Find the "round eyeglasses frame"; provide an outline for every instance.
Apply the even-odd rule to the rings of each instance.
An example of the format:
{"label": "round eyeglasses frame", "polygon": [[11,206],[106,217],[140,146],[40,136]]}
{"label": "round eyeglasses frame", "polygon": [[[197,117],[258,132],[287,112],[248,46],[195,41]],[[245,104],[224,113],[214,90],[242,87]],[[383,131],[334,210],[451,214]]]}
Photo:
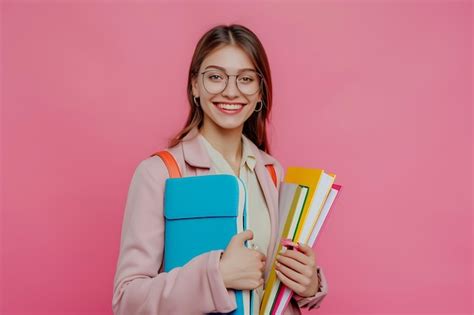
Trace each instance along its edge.
{"label": "round eyeglasses frame", "polygon": [[229,81],[229,77],[234,76],[236,77],[236,86],[237,88],[242,94],[247,95],[253,95],[257,93],[258,91],[262,90],[262,86],[265,82],[263,75],[256,71],[252,70],[254,72],[260,77],[260,80],[259,87],[256,92],[249,94],[242,92],[239,87],[237,80],[237,77],[241,74],[231,75],[230,75],[225,72],[221,70],[217,70],[218,71],[223,72],[226,76],[225,84],[222,90],[218,92],[215,93],[208,91],[205,85],[204,81],[204,77],[205,73],[213,71],[217,71],[215,70],[217,69],[212,69],[201,72],[202,76],[202,82],[204,87],[208,93],[213,94],[218,94],[225,90]]}

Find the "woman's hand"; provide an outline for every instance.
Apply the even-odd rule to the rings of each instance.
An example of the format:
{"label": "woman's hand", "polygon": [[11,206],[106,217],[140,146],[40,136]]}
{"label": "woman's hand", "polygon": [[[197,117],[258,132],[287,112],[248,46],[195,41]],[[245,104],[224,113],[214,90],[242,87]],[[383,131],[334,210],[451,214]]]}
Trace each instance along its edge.
{"label": "woman's hand", "polygon": [[299,296],[306,297],[313,296],[317,293],[319,286],[319,281],[317,273],[316,260],[312,248],[304,244],[298,243],[298,245],[293,243],[296,248],[297,245],[301,252],[293,249],[279,252],[281,253],[277,256],[276,269],[279,280],[286,286]]}
{"label": "woman's hand", "polygon": [[251,290],[263,285],[264,281],[263,275],[265,267],[266,256],[257,250],[250,249],[245,247],[244,241],[253,239],[253,232],[250,230],[246,230],[234,236],[229,243],[225,251],[221,257],[219,268],[224,281],[225,287],[238,290]]}

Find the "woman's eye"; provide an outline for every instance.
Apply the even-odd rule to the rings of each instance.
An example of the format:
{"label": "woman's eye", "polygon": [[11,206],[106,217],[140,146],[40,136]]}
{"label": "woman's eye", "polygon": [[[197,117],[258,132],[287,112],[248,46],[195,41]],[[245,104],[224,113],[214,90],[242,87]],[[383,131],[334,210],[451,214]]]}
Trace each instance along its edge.
{"label": "woman's eye", "polygon": [[214,80],[215,79],[222,79],[222,77],[218,75],[210,75],[209,78]]}
{"label": "woman's eye", "polygon": [[241,81],[246,82],[251,82],[254,80],[252,78],[248,77],[243,77],[242,76]]}

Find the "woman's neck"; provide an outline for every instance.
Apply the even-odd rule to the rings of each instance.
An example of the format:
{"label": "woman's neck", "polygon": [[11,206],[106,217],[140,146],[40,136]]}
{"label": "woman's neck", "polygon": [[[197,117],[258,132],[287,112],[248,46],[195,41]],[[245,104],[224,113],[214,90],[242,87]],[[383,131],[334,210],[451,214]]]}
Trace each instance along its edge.
{"label": "woman's neck", "polygon": [[218,126],[206,127],[206,125],[203,125],[200,130],[200,132],[206,139],[230,164],[239,165],[242,155],[242,135],[243,125],[239,128],[231,129],[225,129]]}

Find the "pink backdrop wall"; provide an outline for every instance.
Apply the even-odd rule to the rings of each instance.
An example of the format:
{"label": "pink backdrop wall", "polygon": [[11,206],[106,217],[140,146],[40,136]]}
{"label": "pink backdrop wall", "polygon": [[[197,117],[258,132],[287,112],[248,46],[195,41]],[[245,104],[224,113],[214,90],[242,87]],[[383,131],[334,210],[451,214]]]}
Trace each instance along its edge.
{"label": "pink backdrop wall", "polygon": [[185,92],[187,70],[197,39],[214,24],[242,23],[254,30],[265,45],[272,66],[275,102],[270,129],[273,154],[286,166],[294,165],[323,168],[337,174],[336,182],[345,186],[316,246],[317,263],[323,267],[329,282],[329,294],[316,314],[472,314],[472,58],[472,3],[468,1],[371,1],[234,3],[202,2],[176,3],[77,1],[50,3],[4,1],[1,7],[2,79],[1,156],[2,162],[1,261],[1,314],[111,314],[111,298],[125,199],[134,168],[147,155],[165,146],[166,140],[183,125],[187,111]]}

